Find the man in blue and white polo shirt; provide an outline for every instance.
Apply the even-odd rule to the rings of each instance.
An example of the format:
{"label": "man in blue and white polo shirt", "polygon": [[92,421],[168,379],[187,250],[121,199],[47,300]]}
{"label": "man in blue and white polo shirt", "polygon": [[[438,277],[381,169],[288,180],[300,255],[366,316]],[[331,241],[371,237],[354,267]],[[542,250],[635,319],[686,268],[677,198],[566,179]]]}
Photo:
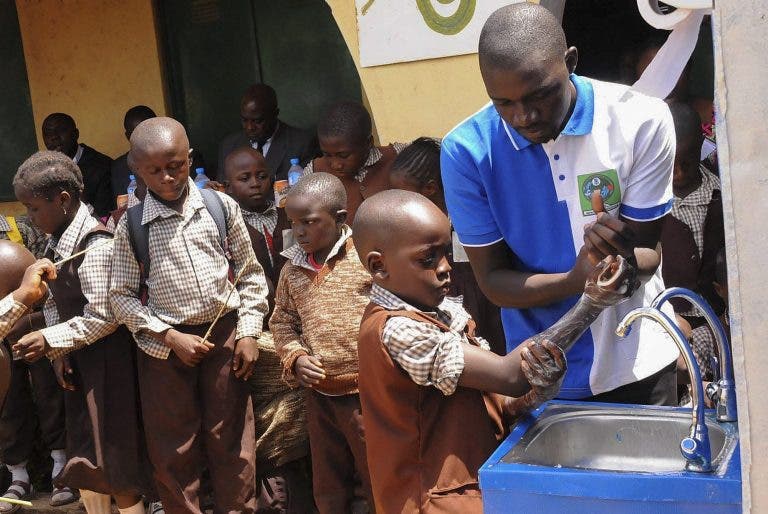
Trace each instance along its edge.
{"label": "man in blue and white polo shirt", "polygon": [[[577,60],[577,49],[567,47],[561,25],[543,6],[525,3],[506,6],[493,13],[482,30],[479,47],[480,68],[491,103],[453,129],[443,140],[441,164],[449,214],[484,293],[501,307],[508,351],[558,320],[576,301],[583,288],[588,270],[607,254],[636,255],[643,284],[630,300],[603,312],[568,354],[569,368],[559,397],[563,398],[651,404],[676,404],[675,362],[679,354],[674,344],[653,322],[644,321],[622,340],[613,334],[618,322],[630,309],[647,304],[663,289],[660,269],[661,253],[658,243],[663,218],[672,207],[671,180],[676,140],[669,110],[664,102],[632,92],[625,86],[588,79],[573,74]],[[609,213],[594,214],[589,200],[597,188]]]}

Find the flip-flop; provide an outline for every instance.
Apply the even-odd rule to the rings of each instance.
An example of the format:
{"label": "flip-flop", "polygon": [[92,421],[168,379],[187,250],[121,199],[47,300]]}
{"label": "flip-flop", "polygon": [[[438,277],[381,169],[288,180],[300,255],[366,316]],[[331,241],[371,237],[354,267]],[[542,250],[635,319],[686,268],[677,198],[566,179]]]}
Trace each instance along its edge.
{"label": "flip-flop", "polygon": [[164,514],[164,509],[161,502],[151,502],[147,510],[147,514]]}
{"label": "flip-flop", "polygon": [[54,488],[52,492],[51,497],[49,504],[54,507],[66,505],[74,502],[78,500],[78,495],[73,492],[71,488],[67,487],[62,487],[60,488]]}
{"label": "flip-flop", "polygon": [[[16,500],[26,500],[31,494],[32,489],[30,483],[18,480],[17,481],[13,481],[7,490],[3,495],[3,497]],[[17,512],[21,509],[21,505],[16,505],[3,502],[0,502],[0,514],[9,514]]]}

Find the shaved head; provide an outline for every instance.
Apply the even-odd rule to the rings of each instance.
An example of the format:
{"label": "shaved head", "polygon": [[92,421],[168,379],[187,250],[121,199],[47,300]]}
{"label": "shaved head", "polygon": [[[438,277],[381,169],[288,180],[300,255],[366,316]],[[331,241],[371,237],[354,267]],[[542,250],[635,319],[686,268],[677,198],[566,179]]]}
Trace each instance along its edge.
{"label": "shaved head", "polygon": [[0,297],[4,297],[20,286],[25,270],[36,261],[32,253],[23,246],[6,240],[0,240],[0,260],[3,264],[0,274]]}
{"label": "shaved head", "polygon": [[230,174],[256,163],[260,166],[266,167],[266,162],[262,153],[254,149],[250,146],[243,146],[235,149],[225,158],[224,165],[225,176],[227,180],[231,180]]}
{"label": "shaved head", "polygon": [[363,202],[356,213],[353,225],[354,243],[359,255],[363,259],[370,251],[378,251],[384,253],[394,243],[402,240],[406,233],[413,230],[418,231],[419,226],[428,221],[437,220],[444,221],[449,231],[450,224],[445,214],[431,201],[421,194],[409,191],[393,189],[377,193]]}
{"label": "shaved head", "polygon": [[567,49],[565,34],[557,18],[547,9],[539,5],[528,3],[519,3],[502,7],[490,15],[481,32],[479,43],[479,56],[481,69],[488,67],[498,69],[515,69],[532,61],[548,62],[554,59],[562,59]]}
{"label": "shaved head", "polygon": [[176,119],[165,117],[158,117],[148,119],[140,123],[135,129],[131,135],[130,140],[131,146],[130,155],[134,161],[138,155],[145,155],[151,152],[163,149],[180,143],[189,148],[189,141],[184,127]]}

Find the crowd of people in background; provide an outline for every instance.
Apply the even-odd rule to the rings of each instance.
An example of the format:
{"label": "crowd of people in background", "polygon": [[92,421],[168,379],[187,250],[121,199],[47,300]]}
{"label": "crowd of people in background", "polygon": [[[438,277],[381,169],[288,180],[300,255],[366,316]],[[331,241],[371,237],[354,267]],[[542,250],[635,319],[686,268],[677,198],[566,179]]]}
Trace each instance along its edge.
{"label": "crowd of people in background", "polygon": [[[247,86],[240,103],[241,130],[223,137],[206,183],[192,181],[203,160],[181,123],[140,104],[125,111],[124,128],[131,149],[114,160],[81,142],[74,117],[60,112],[48,115],[41,128],[45,148],[20,165],[12,185],[28,216],[0,216],[0,325],[6,351],[12,351],[11,377],[0,417],[0,459],[11,473],[3,497],[19,500],[33,495],[33,467],[49,471],[53,507],[81,500],[89,514],[110,513],[113,500],[121,513],[246,512],[270,513],[413,512],[481,512],[477,470],[520,413],[553,398],[666,405],[689,402],[677,349],[650,323],[618,343],[610,321],[649,301],[666,286],[683,286],[703,296],[727,324],[727,288],[723,216],[710,105],[689,101],[678,87],[667,102],[631,92],[627,87],[575,75],[577,55],[549,10],[523,3],[499,9],[485,24],[479,43],[480,68],[491,102],[441,139],[427,135],[408,143],[375,144],[371,115],[360,101],[340,101],[327,109],[311,133],[280,120],[277,93],[267,83]],[[534,342],[530,338],[567,316],[601,260],[633,256],[642,283],[629,300],[606,307],[565,355],[556,341]],[[683,302],[674,304],[674,315],[688,336],[705,380],[715,378],[716,344],[701,314]],[[303,167],[301,179],[288,175],[294,159]],[[20,507],[0,502],[0,514]],[[602,201],[589,203],[596,190]]]}

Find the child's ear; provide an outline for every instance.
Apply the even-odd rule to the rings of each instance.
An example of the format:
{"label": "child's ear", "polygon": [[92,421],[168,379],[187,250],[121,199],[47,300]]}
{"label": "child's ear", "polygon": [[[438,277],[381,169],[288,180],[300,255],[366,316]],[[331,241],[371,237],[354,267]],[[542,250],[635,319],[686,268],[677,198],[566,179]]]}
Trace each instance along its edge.
{"label": "child's ear", "polygon": [[373,277],[384,281],[388,276],[388,271],[387,273],[384,257],[379,251],[371,251],[366,256],[366,268]]}
{"label": "child's ear", "polygon": [[59,205],[64,211],[69,212],[71,211],[70,206],[71,208],[72,202],[72,197],[68,191],[61,191],[56,198],[56,200]]}
{"label": "child's ear", "polygon": [[438,191],[438,187],[437,183],[434,179],[430,179],[427,183],[422,186],[421,194],[428,198],[432,198]]}
{"label": "child's ear", "polygon": [[344,224],[347,220],[348,214],[346,209],[341,209],[336,212],[336,224],[340,226]]}

